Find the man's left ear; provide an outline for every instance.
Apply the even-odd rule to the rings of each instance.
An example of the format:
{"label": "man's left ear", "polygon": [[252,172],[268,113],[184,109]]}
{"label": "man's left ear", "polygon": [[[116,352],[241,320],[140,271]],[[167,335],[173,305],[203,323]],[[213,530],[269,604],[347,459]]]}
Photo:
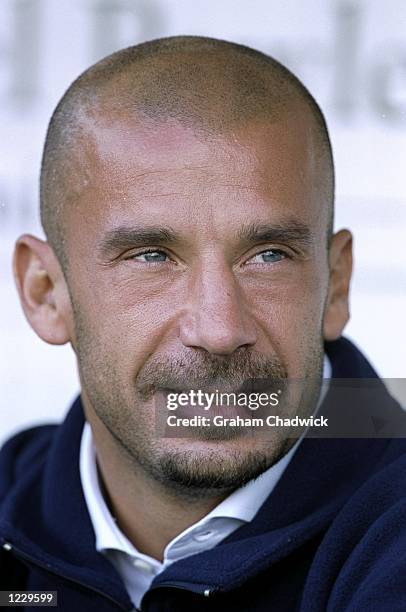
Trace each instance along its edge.
{"label": "man's left ear", "polygon": [[333,235],[331,239],[329,255],[329,290],[325,308],[323,326],[324,340],[336,340],[341,336],[342,332],[350,317],[349,308],[349,293],[352,270],[352,235],[348,230],[343,229]]}
{"label": "man's left ear", "polygon": [[48,343],[59,345],[64,344],[70,340],[69,322],[71,318],[71,307],[69,294],[65,279],[59,263],[49,243],[26,233],[18,239],[15,246],[13,265],[14,275],[22,307],[29,323],[38,336]]}

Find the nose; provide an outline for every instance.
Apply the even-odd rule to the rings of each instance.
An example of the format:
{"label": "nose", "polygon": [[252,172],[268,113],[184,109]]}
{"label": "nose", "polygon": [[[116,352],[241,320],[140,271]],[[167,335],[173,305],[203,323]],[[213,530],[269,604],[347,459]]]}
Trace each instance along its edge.
{"label": "nose", "polygon": [[229,355],[239,348],[251,346],[256,343],[257,337],[255,323],[248,311],[246,302],[231,270],[225,265],[212,265],[196,274],[191,291],[189,304],[185,310],[180,325],[180,339],[186,347],[202,348],[211,353],[219,355]]}

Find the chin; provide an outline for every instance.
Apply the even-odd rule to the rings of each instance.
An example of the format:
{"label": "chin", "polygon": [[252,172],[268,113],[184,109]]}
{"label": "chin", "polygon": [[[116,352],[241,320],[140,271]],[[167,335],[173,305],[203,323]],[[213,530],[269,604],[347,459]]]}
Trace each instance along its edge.
{"label": "chin", "polygon": [[270,445],[251,437],[250,439],[216,440],[193,440],[187,439],[165,440],[162,445],[155,475],[168,489],[176,490],[177,495],[182,492],[188,496],[195,496],[236,489],[258,476],[278,461],[284,452],[280,444]]}

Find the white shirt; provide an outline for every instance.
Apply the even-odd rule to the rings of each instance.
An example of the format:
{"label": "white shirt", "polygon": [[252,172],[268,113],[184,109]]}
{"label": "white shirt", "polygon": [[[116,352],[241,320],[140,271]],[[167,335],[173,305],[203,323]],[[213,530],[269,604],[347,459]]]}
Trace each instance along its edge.
{"label": "white shirt", "polygon": [[[90,425],[86,422],[83,429],[80,451],[80,476],[85,499],[96,538],[96,550],[105,555],[114,565],[121,576],[134,605],[138,608],[144,594],[149,588],[153,579],[169,565],[175,561],[208,549],[212,548],[242,525],[252,520],[279,480],[304,436],[299,439],[290,450],[277,463],[243,487],[236,490],[204,517],[171,540],[165,547],[163,563],[138,551],[118,527],[110,512],[102,495],[97,472],[96,455]],[[331,377],[331,365],[325,355],[323,375],[325,379]],[[321,405],[325,390],[317,405]]]}

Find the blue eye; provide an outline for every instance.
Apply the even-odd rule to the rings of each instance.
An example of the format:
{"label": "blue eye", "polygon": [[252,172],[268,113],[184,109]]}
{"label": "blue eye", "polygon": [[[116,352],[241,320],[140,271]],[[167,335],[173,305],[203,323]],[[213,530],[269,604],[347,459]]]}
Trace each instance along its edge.
{"label": "blue eye", "polygon": [[285,254],[281,251],[272,249],[269,249],[260,253],[259,253],[253,257],[250,261],[257,263],[275,263],[285,258]]}
{"label": "blue eye", "polygon": [[158,250],[153,251],[148,251],[143,253],[139,253],[132,256],[128,259],[140,260],[140,258],[144,258],[143,262],[150,263],[160,263],[165,262],[169,258],[165,252]]}

